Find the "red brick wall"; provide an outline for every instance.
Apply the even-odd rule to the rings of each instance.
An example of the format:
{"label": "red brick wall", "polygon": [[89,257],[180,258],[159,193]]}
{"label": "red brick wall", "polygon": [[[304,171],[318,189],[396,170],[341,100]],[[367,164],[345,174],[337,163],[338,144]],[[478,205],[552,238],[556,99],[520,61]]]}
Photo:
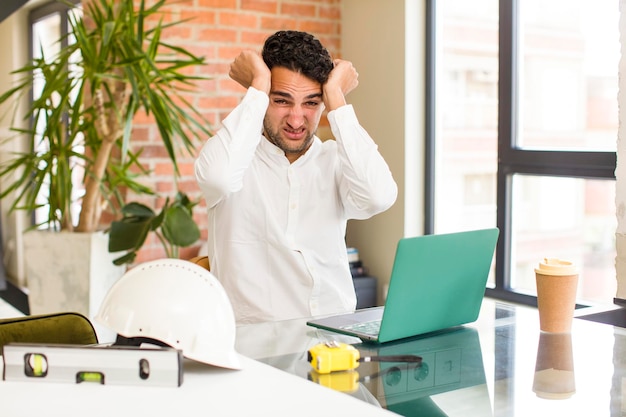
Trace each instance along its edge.
{"label": "red brick wall", "polygon": [[[167,33],[168,41],[185,47],[197,55],[206,57],[207,65],[198,71],[211,79],[200,84],[198,94],[189,95],[189,99],[210,123],[212,132],[219,128],[220,122],[239,101],[244,92],[243,88],[228,78],[229,64],[243,48],[259,49],[266,37],[278,30],[291,29],[306,31],[315,35],[329,50],[333,57],[339,57],[340,35],[341,0],[184,0],[173,1],[171,6],[172,18],[176,20],[191,18],[192,20],[174,28]],[[160,145],[161,141],[155,126],[150,124],[149,120],[137,118],[137,128],[133,131],[133,142],[145,148],[143,163],[153,171],[150,184],[160,193],[161,198],[142,198],[142,202],[156,209],[160,209],[166,196],[173,196],[176,192],[172,167],[165,151]],[[182,153],[179,164],[181,175],[178,181],[178,188],[194,199],[201,199],[193,171],[194,156]],[[156,237],[152,234],[135,262],[142,262],[163,257],[164,252]],[[206,209],[202,200],[194,212],[194,216],[201,229],[203,242],[211,231],[207,230]],[[186,258],[197,255],[201,242],[184,250],[180,257]],[[328,121],[322,120],[321,127],[325,126]]]}

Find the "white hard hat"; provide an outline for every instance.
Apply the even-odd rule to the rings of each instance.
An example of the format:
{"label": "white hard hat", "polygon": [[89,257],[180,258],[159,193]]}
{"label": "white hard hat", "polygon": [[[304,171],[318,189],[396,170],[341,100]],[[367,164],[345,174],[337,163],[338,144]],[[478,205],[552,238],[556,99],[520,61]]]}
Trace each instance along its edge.
{"label": "white hard hat", "polygon": [[236,333],[235,320],[232,306],[220,282],[207,269],[188,261],[168,258],[143,263],[129,270],[112,286],[105,297],[97,314],[94,319],[98,322],[126,338],[144,338],[157,341],[182,351],[183,355],[187,358],[212,365],[233,369],[241,369],[239,357],[234,348]]}

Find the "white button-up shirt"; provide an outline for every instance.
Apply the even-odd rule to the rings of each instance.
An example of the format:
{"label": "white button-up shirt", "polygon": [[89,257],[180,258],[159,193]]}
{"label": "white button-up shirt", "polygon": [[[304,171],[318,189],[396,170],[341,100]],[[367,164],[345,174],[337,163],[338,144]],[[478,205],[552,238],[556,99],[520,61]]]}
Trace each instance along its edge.
{"label": "white button-up shirt", "polygon": [[356,296],[349,268],[345,239],[347,220],[368,218],[389,208],[397,198],[397,186],[386,163],[378,151],[376,145],[359,123],[350,104],[329,112],[328,117],[335,140],[322,141],[316,137],[306,153],[290,164],[283,151],[261,136],[263,119],[270,100],[266,94],[251,87],[241,102],[223,122],[223,126],[203,147],[195,165],[196,177],[208,206],[208,251],[212,273],[221,281],[229,297],[238,323],[246,323],[281,320],[350,311],[356,307]]}

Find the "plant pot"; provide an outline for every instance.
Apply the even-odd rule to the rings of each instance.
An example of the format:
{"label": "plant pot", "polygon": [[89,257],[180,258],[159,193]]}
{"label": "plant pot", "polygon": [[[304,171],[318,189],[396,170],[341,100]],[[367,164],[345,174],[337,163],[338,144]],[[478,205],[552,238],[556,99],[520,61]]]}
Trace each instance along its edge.
{"label": "plant pot", "polygon": [[[104,297],[110,288],[126,271],[125,266],[116,266],[112,262],[120,253],[109,253],[108,248],[109,235],[103,232],[81,233],[38,231],[24,233],[24,253],[30,315],[60,312],[79,312],[91,320],[97,312]],[[92,323],[97,331],[100,342],[113,341],[115,334],[96,323]]]}

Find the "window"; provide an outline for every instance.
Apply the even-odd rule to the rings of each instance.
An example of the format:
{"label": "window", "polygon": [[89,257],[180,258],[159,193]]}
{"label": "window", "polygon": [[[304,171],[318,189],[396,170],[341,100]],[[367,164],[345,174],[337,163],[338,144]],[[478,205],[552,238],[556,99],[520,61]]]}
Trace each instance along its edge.
{"label": "window", "polygon": [[[69,31],[69,22],[68,17],[69,13],[77,13],[80,9],[72,8],[62,2],[52,2],[30,12],[31,26],[31,56],[34,58],[43,58],[47,59],[55,56],[67,42],[72,42],[72,38],[67,36]],[[49,207],[45,204],[47,198],[41,198],[42,205],[34,214],[34,223],[39,224],[47,219]],[[73,171],[74,180],[77,185],[77,192],[74,201],[78,201],[83,190],[79,188],[82,183],[83,172],[76,162],[77,167]],[[43,86],[36,77],[33,87],[33,98],[36,99]],[[74,204],[73,211],[73,218],[77,219],[80,211],[80,204]],[[43,119],[35,123],[44,123]],[[58,43],[60,38],[63,43]],[[43,188],[47,190],[47,186]]]}
{"label": "window", "polygon": [[427,166],[427,188],[432,190],[427,202],[425,231],[437,233],[496,226],[502,231],[487,292],[493,296],[531,304],[535,303],[534,267],[545,255],[575,260],[582,268],[578,294],[580,303],[612,303],[615,295],[615,189],[614,172],[616,163],[618,63],[620,52],[618,27],[619,9],[613,2],[594,3],[582,0],[430,0],[429,7],[431,38],[431,96],[427,99],[434,105],[427,132],[427,154],[434,156]]}

